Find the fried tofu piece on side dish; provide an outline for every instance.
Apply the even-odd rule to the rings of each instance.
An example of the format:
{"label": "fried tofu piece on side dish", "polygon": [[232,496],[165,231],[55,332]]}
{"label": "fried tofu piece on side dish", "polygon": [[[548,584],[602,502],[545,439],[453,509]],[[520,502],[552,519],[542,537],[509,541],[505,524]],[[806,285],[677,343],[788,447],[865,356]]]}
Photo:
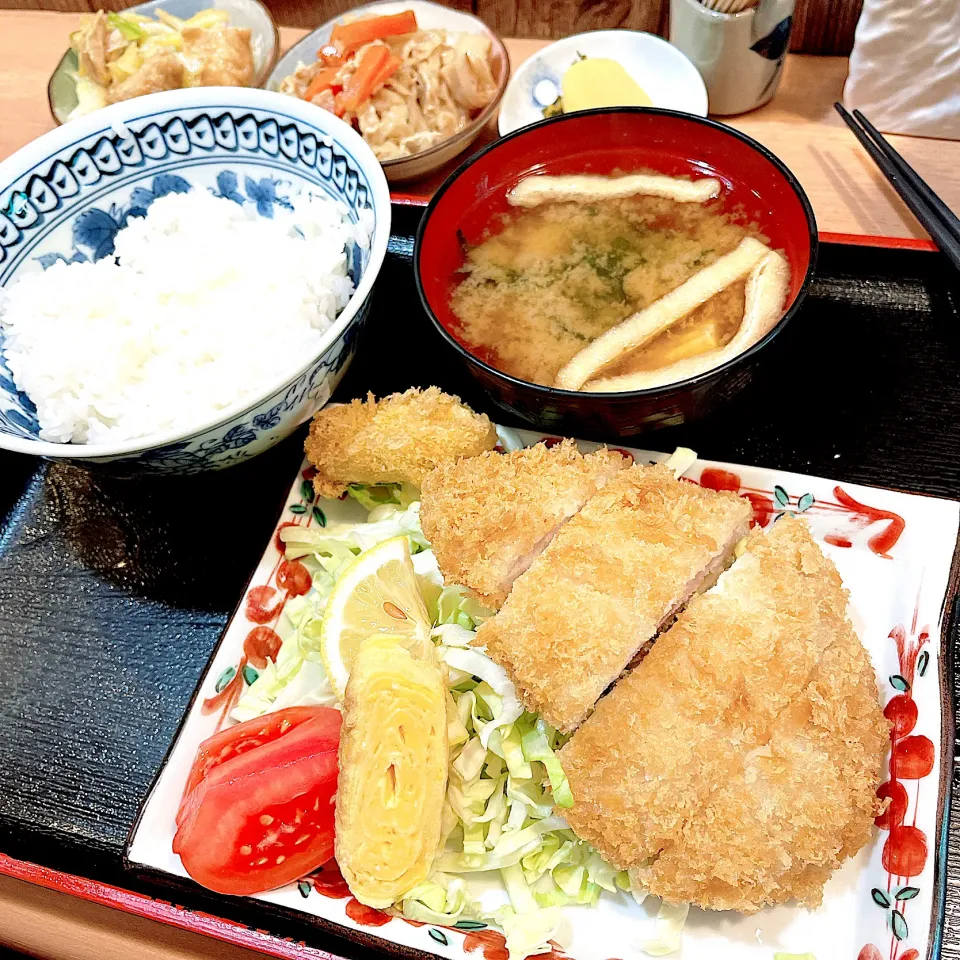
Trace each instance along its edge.
{"label": "fried tofu piece on side dish", "polygon": [[432,387],[422,391],[415,388],[377,400],[370,393],[365,401],[355,400],[348,404],[323,408],[313,419],[305,446],[306,454],[318,471],[313,485],[321,496],[338,497],[352,484],[411,483],[419,487],[426,475],[437,466],[491,450],[497,443],[496,429],[487,416],[475,413],[458,399]]}
{"label": "fried tofu piece on side dish", "polygon": [[628,458],[604,448],[583,456],[571,440],[552,447],[541,444],[506,454],[491,452],[438,467],[424,479],[420,515],[425,536],[431,543],[445,581],[471,587],[491,606],[500,607],[517,577],[524,573],[560,529],[602,486],[631,464]]}
{"label": "fried tofu piece on side dish", "polygon": [[606,688],[618,678],[631,660],[692,595],[705,584],[713,583],[748,530],[752,512],[749,502],[731,493],[719,493],[675,479],[668,467],[636,465],[618,473],[568,522],[516,583],[498,614],[480,626],[476,640],[508,672],[526,708],[540,713],[548,723],[565,732],[573,731],[586,717]]}
{"label": "fried tofu piece on side dish", "polygon": [[671,902],[690,902],[708,909],[751,912],[790,900],[816,907],[830,874],[870,840],[889,728],[881,712],[874,669],[847,616],[847,595],[835,567],[821,552],[804,521],[783,517],[767,532],[754,530],[742,555],[710,591],[692,600],[671,629],[658,639],[649,655],[609,693],[559,753],[575,802],[564,814],[573,830],[620,868],[632,869],[643,887]]}

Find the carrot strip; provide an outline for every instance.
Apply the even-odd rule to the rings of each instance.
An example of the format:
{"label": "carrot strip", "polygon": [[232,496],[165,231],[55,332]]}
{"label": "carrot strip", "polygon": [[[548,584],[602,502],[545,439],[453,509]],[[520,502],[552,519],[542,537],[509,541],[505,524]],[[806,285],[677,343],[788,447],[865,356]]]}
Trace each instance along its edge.
{"label": "carrot strip", "polygon": [[321,70],[314,76],[303,95],[303,99],[308,100],[312,100],[317,94],[334,86],[339,86],[334,81],[339,71],[339,67],[328,67]]}
{"label": "carrot strip", "polygon": [[374,93],[393,75],[403,62],[401,57],[391,54],[379,72],[374,76],[371,86],[371,95]]}
{"label": "carrot strip", "polygon": [[372,95],[378,87],[386,81],[401,64],[400,58],[392,55],[386,47],[376,46],[368,49],[364,54],[356,70],[348,79],[337,101],[338,107],[345,112],[354,111]]}
{"label": "carrot strip", "polygon": [[378,39],[414,32],[419,28],[414,11],[404,11],[397,14],[364,18],[350,23],[335,25],[330,38],[330,44],[335,47],[339,56],[344,59],[364,45]]}

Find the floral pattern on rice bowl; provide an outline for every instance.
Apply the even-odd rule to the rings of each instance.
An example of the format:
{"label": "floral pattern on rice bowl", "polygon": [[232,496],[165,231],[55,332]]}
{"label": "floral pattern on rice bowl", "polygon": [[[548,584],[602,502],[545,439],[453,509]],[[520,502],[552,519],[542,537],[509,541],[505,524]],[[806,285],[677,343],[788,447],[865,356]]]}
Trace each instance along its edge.
{"label": "floral pattern on rice bowl", "polygon": [[[341,203],[350,222],[374,215],[373,241],[366,250],[355,245],[348,257],[348,272],[356,285],[379,269],[389,231],[389,195],[379,167],[341,122],[312,109],[307,123],[288,99],[261,91],[203,88],[151,97],[152,113],[137,117],[145,102],[132,101],[77,121],[50,133],[0,165],[0,288],[21,272],[43,269],[58,261],[96,261],[112,253],[114,237],[132,216],[141,215],[156,198],[198,187],[235,202],[255,204],[259,216],[267,217],[293,193],[311,189]],[[369,310],[369,283],[354,297],[338,319],[319,357],[271,394],[228,420],[152,448],[101,456],[76,446],[43,453],[68,459],[78,453],[87,461],[112,464],[112,472],[190,473],[227,466],[262,452],[304,422],[329,399],[355,351],[356,335]],[[7,437],[13,449],[30,451],[39,431],[34,404],[16,388],[5,362],[0,357],[0,443]],[[74,139],[69,135],[83,129],[91,131]]]}

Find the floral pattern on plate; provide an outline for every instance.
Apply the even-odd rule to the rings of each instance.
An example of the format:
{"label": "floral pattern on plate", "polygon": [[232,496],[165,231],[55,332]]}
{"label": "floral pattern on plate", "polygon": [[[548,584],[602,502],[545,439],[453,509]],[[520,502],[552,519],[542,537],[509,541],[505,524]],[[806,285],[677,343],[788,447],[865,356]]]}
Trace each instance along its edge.
{"label": "floral pattern on plate", "polygon": [[[852,622],[874,661],[886,714],[893,722],[888,778],[879,791],[893,801],[878,821],[874,842],[842,866],[826,885],[823,906],[814,912],[791,906],[769,908],[751,917],[691,910],[677,960],[772,960],[775,953],[812,954],[819,960],[916,960],[926,957],[937,917],[941,865],[934,854],[943,824],[943,796],[951,760],[940,753],[953,722],[943,669],[945,635],[951,606],[950,573],[960,520],[960,503],[752,467],[697,461],[684,478],[714,488],[734,491],[753,502],[757,524],[767,526],[781,513],[801,513],[810,523],[816,539],[838,567],[850,592]],[[133,869],[184,879],[186,874],[171,850],[173,822],[186,774],[198,743],[218,727],[231,689],[236,697],[255,676],[256,654],[274,649],[282,633],[282,606],[303,587],[299,573],[282,556],[277,533],[283,525],[307,525],[359,518],[363,510],[353,501],[324,501],[314,495],[311,464],[303,462],[270,542],[206,671],[185,721],[131,833],[127,859]],[[461,921],[454,929],[415,923],[358,905],[332,863],[297,884],[257,897],[271,904],[344,926],[345,936],[376,935],[381,950],[396,955],[410,946],[446,959],[468,956],[507,960],[502,934],[479,921]],[[639,942],[651,934],[653,913],[623,897],[604,896],[596,908],[568,907],[571,938],[542,956],[543,960],[642,960]],[[631,449],[622,451],[641,463],[665,459],[663,454]],[[529,431],[509,431],[526,446],[548,437]],[[584,452],[599,444],[581,443]],[[257,633],[266,626],[274,636]]]}

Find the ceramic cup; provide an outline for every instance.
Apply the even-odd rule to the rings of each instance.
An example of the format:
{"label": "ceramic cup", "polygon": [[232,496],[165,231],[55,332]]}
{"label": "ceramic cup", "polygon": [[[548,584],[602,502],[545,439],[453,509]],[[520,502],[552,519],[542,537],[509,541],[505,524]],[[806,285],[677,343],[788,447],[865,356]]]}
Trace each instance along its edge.
{"label": "ceramic cup", "polygon": [[731,115],[752,110],[768,102],[776,92],[789,44],[795,0],[763,0],[755,7],[736,14],[723,14],[710,9],[697,0],[671,0],[670,42],[680,50],[698,67],[707,88],[710,114]]}

